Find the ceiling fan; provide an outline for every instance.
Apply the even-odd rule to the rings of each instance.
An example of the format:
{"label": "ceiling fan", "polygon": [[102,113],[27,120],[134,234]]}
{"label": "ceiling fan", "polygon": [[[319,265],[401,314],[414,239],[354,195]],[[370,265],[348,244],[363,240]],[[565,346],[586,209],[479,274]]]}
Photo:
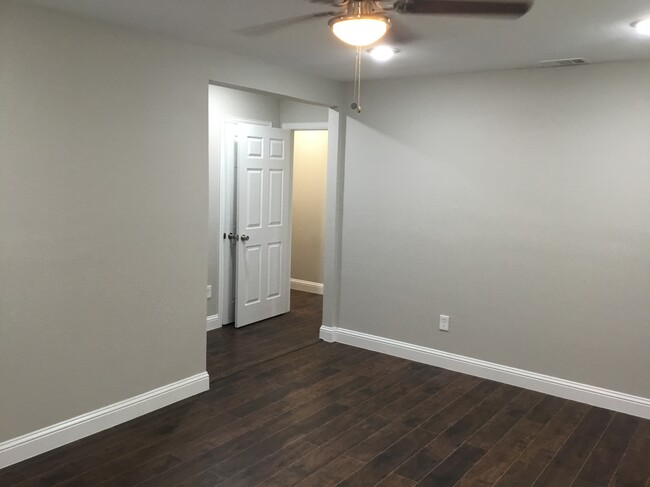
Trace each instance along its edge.
{"label": "ceiling fan", "polygon": [[290,26],[311,20],[330,17],[328,24],[334,35],[345,43],[356,47],[357,55],[355,75],[355,101],[352,105],[352,109],[360,113],[360,48],[376,43],[390,31],[394,32],[393,38],[401,43],[408,42],[408,36],[405,28],[395,25],[394,15],[437,15],[509,18],[515,19],[524,15],[532,8],[533,0],[395,0],[391,1],[371,0],[308,0],[313,3],[337,7],[338,10],[319,12],[259,25],[240,30],[240,33],[251,36],[262,36]]}

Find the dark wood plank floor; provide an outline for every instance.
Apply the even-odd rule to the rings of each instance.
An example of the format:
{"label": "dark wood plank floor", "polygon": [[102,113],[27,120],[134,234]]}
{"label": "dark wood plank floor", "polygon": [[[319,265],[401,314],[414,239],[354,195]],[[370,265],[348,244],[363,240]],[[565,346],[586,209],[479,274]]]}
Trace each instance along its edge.
{"label": "dark wood plank floor", "polygon": [[320,326],[322,322],[322,296],[315,294],[291,290],[291,311],[286,314],[238,329],[231,325],[208,332],[207,345],[207,370],[212,381],[218,380],[258,363],[295,351],[318,342]]}
{"label": "dark wood plank floor", "polygon": [[[229,375],[212,383],[208,392],[33,459],[0,471],[0,485],[16,486],[256,486],[390,486],[609,487],[650,486],[650,422],[513,387],[338,344],[317,343],[271,358],[263,353],[264,361],[253,360],[246,346],[268,333],[265,327],[254,327],[236,332],[227,330],[248,366],[237,366],[239,355],[224,348],[212,357],[229,357]],[[278,338],[289,328],[278,328]]]}

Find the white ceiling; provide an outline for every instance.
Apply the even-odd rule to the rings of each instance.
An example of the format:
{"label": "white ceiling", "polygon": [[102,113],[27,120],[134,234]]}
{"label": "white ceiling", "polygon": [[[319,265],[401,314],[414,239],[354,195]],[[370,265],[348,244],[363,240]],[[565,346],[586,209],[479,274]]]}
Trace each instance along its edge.
{"label": "white ceiling", "polygon": [[[388,64],[378,64],[368,58],[363,67],[364,78],[381,78],[432,73],[446,73],[524,67],[534,65],[540,60],[564,58],[583,57],[592,62],[641,59],[650,59],[650,37],[640,37],[629,25],[633,21],[650,16],[649,0],[537,0],[531,12],[519,21],[400,15],[398,29],[401,25],[418,39],[399,48],[403,51]],[[327,19],[315,20],[261,37],[246,37],[236,30],[258,24],[330,9],[304,0],[30,0],[35,4],[142,30],[158,33],[199,45],[214,47],[332,79],[348,80],[353,77],[354,50],[333,38],[327,27]]]}

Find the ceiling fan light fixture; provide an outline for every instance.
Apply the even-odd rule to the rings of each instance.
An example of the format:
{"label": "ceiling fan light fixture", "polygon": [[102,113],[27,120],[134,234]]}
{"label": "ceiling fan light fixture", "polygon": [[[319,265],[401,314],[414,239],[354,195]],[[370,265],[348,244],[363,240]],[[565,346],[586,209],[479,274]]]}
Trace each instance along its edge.
{"label": "ceiling fan light fixture", "polygon": [[390,27],[390,19],[382,15],[355,15],[351,16],[340,16],[333,19],[328,23],[334,35],[344,42],[353,46],[360,47],[368,46],[375,43],[385,35]]}
{"label": "ceiling fan light fixture", "polygon": [[378,46],[367,51],[375,61],[382,62],[386,62],[393,58],[393,56],[399,52],[399,50],[388,46]]}
{"label": "ceiling fan light fixture", "polygon": [[632,28],[633,26],[639,34],[646,36],[650,36],[650,18],[648,19],[640,20],[632,24]]}

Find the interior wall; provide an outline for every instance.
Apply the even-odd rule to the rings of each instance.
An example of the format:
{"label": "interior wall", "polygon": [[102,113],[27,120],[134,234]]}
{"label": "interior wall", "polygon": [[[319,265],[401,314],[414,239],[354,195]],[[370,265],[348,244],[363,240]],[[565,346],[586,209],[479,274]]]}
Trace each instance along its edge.
{"label": "interior wall", "polygon": [[[371,82],[364,85],[364,111],[357,117],[348,119],[344,208],[341,316],[341,327],[649,398],[650,353],[650,136],[650,63],[618,63],[571,68],[513,71]],[[437,331],[440,314],[451,315],[450,333]]]}
{"label": "interior wall", "polygon": [[325,230],[325,213],[328,147],[328,132],[324,130],[305,130],[294,132],[293,184],[291,278],[317,283],[323,283],[323,274]]}
{"label": "interior wall", "polygon": [[5,0],[0,2],[0,338],[0,442],[160,387],[205,371],[206,291],[208,248],[208,80],[238,85],[336,105],[341,85],[214,50],[197,47]]}
{"label": "interior wall", "polygon": [[212,296],[207,302],[207,315],[212,316],[218,314],[219,282],[219,249],[222,244],[222,235],[220,229],[220,169],[219,162],[221,158],[221,140],[224,120],[231,117],[271,122],[275,128],[280,126],[280,100],[276,97],[248,92],[214,85],[209,86],[209,139],[210,153],[209,228],[208,261],[208,285],[212,285]]}
{"label": "interior wall", "polygon": [[280,109],[281,111],[280,115],[282,123],[303,123],[328,122],[328,109],[327,107],[298,102],[286,99],[281,100]]}

